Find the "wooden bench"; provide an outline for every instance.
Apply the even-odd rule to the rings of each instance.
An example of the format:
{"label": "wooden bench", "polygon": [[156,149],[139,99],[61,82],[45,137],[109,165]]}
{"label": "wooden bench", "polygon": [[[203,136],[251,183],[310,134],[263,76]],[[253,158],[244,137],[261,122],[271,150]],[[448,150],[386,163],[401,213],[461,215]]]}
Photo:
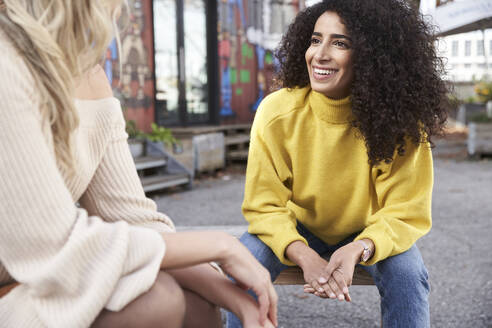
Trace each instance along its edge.
{"label": "wooden bench", "polygon": [[[305,285],[302,269],[296,265],[295,267],[290,267],[281,272],[280,274],[274,282],[277,285]],[[211,230],[217,230],[226,232],[234,236],[239,238],[243,233],[247,231],[247,225],[235,225],[231,226],[178,226],[177,231],[188,231]],[[352,285],[374,285],[372,277],[360,267],[356,267],[354,273]],[[329,261],[329,256],[324,257]]]}

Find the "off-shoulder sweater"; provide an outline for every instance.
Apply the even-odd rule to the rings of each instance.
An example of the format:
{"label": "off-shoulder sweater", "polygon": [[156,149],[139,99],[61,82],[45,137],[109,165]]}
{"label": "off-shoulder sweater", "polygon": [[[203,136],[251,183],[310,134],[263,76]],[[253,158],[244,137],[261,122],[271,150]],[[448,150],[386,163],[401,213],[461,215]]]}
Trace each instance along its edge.
{"label": "off-shoulder sweater", "polygon": [[155,202],[145,197],[128,147],[124,120],[119,102],[115,97],[95,101],[75,100],[81,124],[74,134],[76,173],[72,178],[64,178],[56,164],[52,136],[46,132],[40,113],[40,95],[34,80],[22,58],[4,34],[0,31],[0,168],[0,286],[17,281],[20,285],[0,299],[0,327],[88,327],[103,308],[116,312],[153,286],[165,251],[165,243],[160,233],[174,231],[174,227],[168,216],[157,212]]}

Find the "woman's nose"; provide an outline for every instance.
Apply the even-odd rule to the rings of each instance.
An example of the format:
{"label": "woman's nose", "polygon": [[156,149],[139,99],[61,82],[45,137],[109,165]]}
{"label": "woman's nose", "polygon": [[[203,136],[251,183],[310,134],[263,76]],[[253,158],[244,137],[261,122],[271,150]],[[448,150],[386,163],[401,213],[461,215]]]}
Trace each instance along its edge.
{"label": "woman's nose", "polygon": [[324,45],[322,45],[318,47],[314,56],[316,61],[329,61],[331,58],[331,53],[330,55],[329,47],[323,44]]}

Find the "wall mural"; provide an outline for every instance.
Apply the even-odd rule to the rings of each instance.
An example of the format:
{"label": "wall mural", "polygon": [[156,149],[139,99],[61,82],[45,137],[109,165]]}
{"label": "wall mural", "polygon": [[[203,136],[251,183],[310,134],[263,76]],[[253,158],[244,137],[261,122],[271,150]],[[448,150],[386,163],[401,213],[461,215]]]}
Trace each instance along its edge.
{"label": "wall mural", "polygon": [[220,80],[220,88],[221,103],[220,114],[223,121],[228,123],[237,122],[251,122],[255,112],[261,101],[269,91],[274,70],[274,59],[273,52],[281,38],[282,34],[305,2],[301,0],[288,1],[284,0],[218,0],[218,13],[219,17],[218,28]]}
{"label": "wall mural", "polygon": [[129,0],[130,14],[128,26],[121,34],[121,75],[116,42],[114,40],[107,51],[105,66],[106,73],[112,84],[115,95],[121,100],[125,113],[125,117],[130,120],[134,120],[140,129],[147,130],[150,128],[150,124],[154,121],[154,110],[153,106],[154,88],[152,77],[153,67],[151,16],[151,0]]}

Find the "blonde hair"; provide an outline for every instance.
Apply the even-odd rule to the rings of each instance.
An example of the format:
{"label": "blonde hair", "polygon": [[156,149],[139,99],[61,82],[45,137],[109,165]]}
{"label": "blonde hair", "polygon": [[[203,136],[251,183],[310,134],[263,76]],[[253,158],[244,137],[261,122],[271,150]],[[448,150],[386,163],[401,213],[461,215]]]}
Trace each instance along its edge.
{"label": "blonde hair", "polygon": [[78,127],[79,120],[73,101],[75,82],[101,61],[108,45],[116,33],[116,16],[123,0],[3,0],[5,7],[0,14],[0,27],[11,40],[22,56],[34,78],[41,97],[41,116],[44,122],[49,124],[58,166],[66,178],[74,174],[72,138],[73,131]]}

